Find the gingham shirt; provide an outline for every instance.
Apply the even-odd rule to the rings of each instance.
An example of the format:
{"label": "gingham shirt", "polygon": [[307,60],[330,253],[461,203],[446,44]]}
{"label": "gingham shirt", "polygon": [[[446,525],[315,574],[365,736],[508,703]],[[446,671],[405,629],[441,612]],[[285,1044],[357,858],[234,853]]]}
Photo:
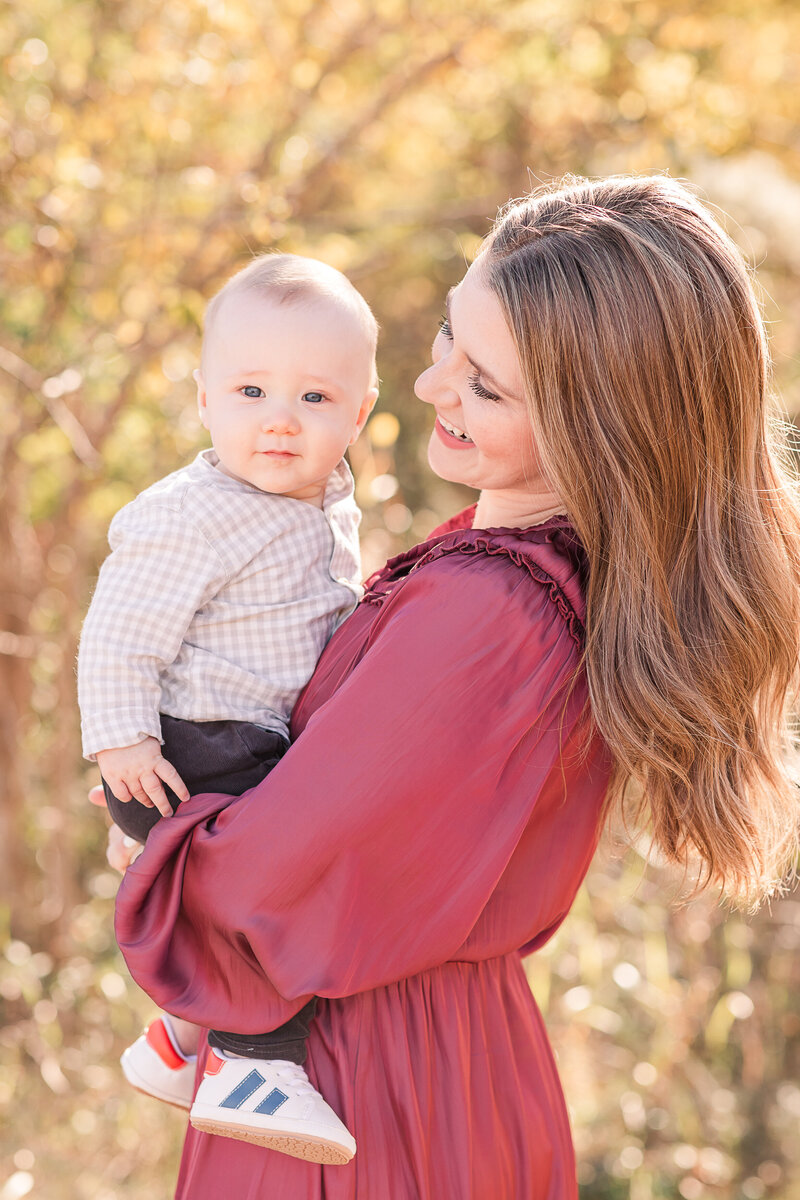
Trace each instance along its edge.
{"label": "gingham shirt", "polygon": [[322,509],[301,501],[260,491],[221,472],[213,449],[201,452],[193,463],[149,487],[115,516],[108,532],[112,552],[103,564],[82,632],[78,660],[78,687],[84,755],[92,760],[99,750],[135,744],[150,735],[161,739],[159,713],[197,721],[232,719],[247,721],[286,733],[291,710],[335,627],[351,612],[361,595],[358,532],[360,514],[353,497],[353,478],[343,461],[329,477]]}

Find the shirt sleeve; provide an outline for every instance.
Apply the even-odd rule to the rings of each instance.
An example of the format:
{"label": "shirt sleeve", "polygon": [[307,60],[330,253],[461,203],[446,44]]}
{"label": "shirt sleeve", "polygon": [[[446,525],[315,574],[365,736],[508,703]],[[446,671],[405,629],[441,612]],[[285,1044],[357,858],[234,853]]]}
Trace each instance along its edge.
{"label": "shirt sleeve", "polygon": [[164,505],[132,503],[115,516],[108,537],[113,550],[102,565],[93,598],[82,629],[78,659],[78,691],[84,756],[93,760],[99,750],[131,745],[151,736],[161,739],[159,715],[161,670],[175,659],[194,615],[223,584],[227,573],[215,548],[182,510]]}
{"label": "shirt sleeve", "polygon": [[116,935],[134,977],[162,1008],[209,1027],[246,1033],[278,1027],[312,995],[343,997],[415,974],[454,957],[483,911],[536,808],[538,795],[559,761],[560,739],[567,739],[586,692],[577,687],[564,717],[565,690],[579,664],[579,650],[546,587],[506,559],[450,556],[415,571],[385,602],[370,631],[365,653],[337,691],[315,713],[281,762],[263,782],[240,798],[197,797],[154,830],[144,853],[125,876],[117,901]]}

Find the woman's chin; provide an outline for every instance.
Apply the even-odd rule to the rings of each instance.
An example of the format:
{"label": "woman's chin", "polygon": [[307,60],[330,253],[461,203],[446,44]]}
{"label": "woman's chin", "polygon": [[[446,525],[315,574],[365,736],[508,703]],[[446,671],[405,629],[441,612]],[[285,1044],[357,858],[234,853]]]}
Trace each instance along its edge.
{"label": "woman's chin", "polygon": [[477,487],[471,480],[464,477],[464,473],[458,470],[458,464],[452,461],[452,457],[442,447],[434,430],[431,436],[427,451],[427,460],[432,471],[440,478],[446,481],[472,487]]}

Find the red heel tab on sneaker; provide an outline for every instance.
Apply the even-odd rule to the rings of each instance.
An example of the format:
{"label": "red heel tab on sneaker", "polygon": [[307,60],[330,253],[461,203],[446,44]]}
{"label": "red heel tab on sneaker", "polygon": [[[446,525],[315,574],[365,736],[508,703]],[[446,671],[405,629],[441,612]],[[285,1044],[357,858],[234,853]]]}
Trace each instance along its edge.
{"label": "red heel tab on sneaker", "polygon": [[204,1076],[214,1076],[218,1074],[225,1064],[225,1060],[220,1058],[215,1054],[213,1049],[209,1049],[204,1072]]}
{"label": "red heel tab on sneaker", "polygon": [[175,1070],[183,1068],[186,1064],[187,1060],[179,1054],[171,1042],[161,1017],[150,1024],[146,1032],[146,1040],[162,1061],[169,1068]]}

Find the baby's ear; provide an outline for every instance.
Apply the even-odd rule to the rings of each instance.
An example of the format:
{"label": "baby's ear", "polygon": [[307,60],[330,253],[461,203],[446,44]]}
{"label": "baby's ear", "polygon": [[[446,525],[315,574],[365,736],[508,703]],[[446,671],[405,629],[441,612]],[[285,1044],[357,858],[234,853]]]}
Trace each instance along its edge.
{"label": "baby's ear", "polygon": [[361,432],[368,418],[376,403],[379,393],[379,389],[375,387],[370,389],[365,396],[359,411],[355,429],[350,439],[349,444],[354,444]]}
{"label": "baby's ear", "polygon": [[192,374],[197,386],[197,402],[200,419],[203,425],[207,428],[207,410],[206,389],[201,370],[196,368]]}

